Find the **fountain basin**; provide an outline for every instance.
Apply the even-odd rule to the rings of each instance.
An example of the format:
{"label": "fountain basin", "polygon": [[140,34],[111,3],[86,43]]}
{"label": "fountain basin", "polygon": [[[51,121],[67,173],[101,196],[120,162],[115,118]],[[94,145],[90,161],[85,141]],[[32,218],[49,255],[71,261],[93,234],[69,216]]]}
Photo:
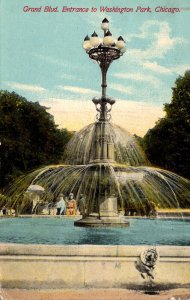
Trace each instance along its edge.
{"label": "fountain basin", "polygon": [[[98,228],[78,227],[74,227],[73,224],[77,219],[66,217],[31,217],[25,218],[0,218],[1,227],[0,236],[0,280],[2,288],[43,289],[110,288],[125,288],[149,291],[153,289],[155,291],[166,289],[180,288],[182,287],[186,288],[190,287],[190,219],[164,219],[160,220],[152,219],[128,219],[130,223],[130,227],[126,228],[102,227]],[[156,249],[159,255],[159,257],[154,269],[154,280],[143,279],[137,267],[137,263],[146,249]]]}
{"label": "fountain basin", "polygon": [[190,219],[167,219],[127,218],[127,220],[130,224],[130,226],[126,228],[103,227],[95,228],[82,228],[73,226],[75,221],[79,220],[80,216],[75,218],[62,216],[56,216],[30,217],[12,218],[0,218],[0,224],[1,228],[0,233],[0,242],[3,243],[38,244],[67,245],[82,245],[86,244],[97,245],[161,245],[190,246]]}
{"label": "fountain basin", "polygon": [[77,245],[34,245],[12,244],[0,244],[0,263],[1,267],[0,278],[2,288],[41,289],[63,289],[92,288],[117,288],[145,290],[145,291],[154,290],[159,290],[183,287],[190,288],[190,247],[168,246],[157,246],[156,248],[159,254],[159,259],[154,272],[154,280],[151,284],[147,279],[143,279],[136,267],[136,263],[139,259],[141,253],[152,246],[125,246]]}

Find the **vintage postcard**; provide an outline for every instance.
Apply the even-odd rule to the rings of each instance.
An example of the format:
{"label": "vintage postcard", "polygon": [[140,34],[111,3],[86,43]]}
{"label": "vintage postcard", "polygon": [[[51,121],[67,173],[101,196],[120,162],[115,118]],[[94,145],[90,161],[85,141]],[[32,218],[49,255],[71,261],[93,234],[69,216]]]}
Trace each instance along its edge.
{"label": "vintage postcard", "polygon": [[0,193],[0,300],[41,299],[92,299],[97,300],[110,299],[156,299],[185,300],[190,299],[190,116],[190,0],[122,0],[117,1],[83,0],[1,0],[0,69],[1,86],[0,95],[0,166],[1,170]]}

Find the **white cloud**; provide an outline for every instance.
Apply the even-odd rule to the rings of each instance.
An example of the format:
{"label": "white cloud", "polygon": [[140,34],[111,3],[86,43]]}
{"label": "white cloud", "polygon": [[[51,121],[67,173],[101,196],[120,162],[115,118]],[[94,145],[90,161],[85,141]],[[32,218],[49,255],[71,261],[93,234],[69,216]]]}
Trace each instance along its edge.
{"label": "white cloud", "polygon": [[189,69],[189,66],[187,65],[181,65],[169,67],[167,67],[160,65],[155,61],[154,62],[146,61],[144,62],[143,62],[140,64],[144,67],[142,68],[148,69],[154,72],[162,74],[174,74],[172,73],[179,74],[184,74],[185,70]]}
{"label": "white cloud", "polygon": [[149,21],[145,21],[143,25],[141,26],[140,31],[138,34],[134,34],[130,36],[130,38],[134,38],[147,39],[149,42],[149,47],[143,50],[141,49],[136,48],[130,49],[128,50],[128,54],[127,56],[131,58],[133,60],[141,60],[143,59],[148,60],[146,59],[162,58],[173,48],[178,44],[182,44],[186,43],[186,39],[179,37],[172,37],[171,34],[171,29],[168,23],[169,22],[162,22],[155,20],[147,20]]}
{"label": "white cloud", "polygon": [[184,75],[185,71],[190,69],[190,65],[177,65],[179,66],[175,66],[170,69],[175,73],[180,75]]}
{"label": "white cloud", "polygon": [[110,83],[109,88],[126,94],[132,94],[133,90],[132,87],[128,86],[126,86],[119,84],[111,84]]}
{"label": "white cloud", "polygon": [[162,83],[161,82],[157,77],[150,75],[144,74],[146,73],[142,73],[138,72],[140,73],[117,73],[113,74],[114,77],[122,79],[128,79],[133,81],[137,81],[149,83],[155,87],[160,87],[158,86]]}
{"label": "white cloud", "polygon": [[42,93],[48,90],[46,90],[46,89],[40,86],[36,85],[26,84],[15,82],[4,82],[7,86],[11,87],[11,88],[20,90],[27,91],[35,93]]}
{"label": "white cloud", "polygon": [[144,61],[146,62],[142,62],[142,64],[143,68],[148,69],[157,73],[166,74],[170,74],[172,73],[170,69],[166,67],[159,65],[156,61],[152,62],[148,61]]}
{"label": "white cloud", "polygon": [[98,94],[98,92],[94,90],[86,88],[83,88],[75,86],[59,86],[61,85],[57,86],[57,88],[67,91],[74,92],[72,93],[85,94],[91,94],[93,93]]}

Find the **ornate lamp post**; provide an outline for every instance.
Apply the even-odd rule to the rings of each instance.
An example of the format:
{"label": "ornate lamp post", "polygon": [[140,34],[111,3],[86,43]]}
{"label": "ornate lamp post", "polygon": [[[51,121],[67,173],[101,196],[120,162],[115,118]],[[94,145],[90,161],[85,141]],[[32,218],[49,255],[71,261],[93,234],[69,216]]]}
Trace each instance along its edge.
{"label": "ornate lamp post", "polygon": [[[98,120],[104,122],[109,121],[110,117],[109,113],[111,110],[112,106],[116,101],[107,97],[106,92],[107,84],[106,79],[106,75],[109,67],[113,60],[120,58],[126,50],[125,45],[125,41],[121,36],[115,41],[109,29],[109,21],[105,18],[102,22],[101,27],[104,32],[104,38],[99,38],[95,31],[90,37],[86,36],[83,43],[83,47],[84,49],[91,59],[96,61],[99,65],[101,70],[102,76],[102,93],[101,98],[94,98],[92,100],[96,107],[96,109],[99,113]],[[108,109],[108,103],[110,107]]]}
{"label": "ornate lamp post", "polygon": [[125,40],[120,36],[116,41],[113,37],[109,29],[109,21],[105,18],[102,22],[101,27],[104,32],[103,38],[99,38],[96,32],[93,33],[90,38],[86,36],[83,43],[83,47],[90,58],[98,63],[100,67],[102,76],[102,94],[100,98],[93,98],[92,100],[95,105],[98,112],[97,117],[97,122],[95,126],[95,130],[93,150],[91,156],[90,163],[105,163],[114,162],[114,141],[112,135],[110,134],[109,121],[111,117],[110,113],[112,106],[116,101],[111,98],[107,97],[106,91],[107,85],[106,78],[107,72],[111,63],[115,60],[120,58],[126,50],[125,45]]}
{"label": "ornate lamp post", "polygon": [[110,171],[114,162],[114,139],[111,132],[111,126],[109,122],[111,116],[109,114],[115,101],[107,96],[106,91],[107,86],[106,75],[110,65],[113,61],[120,58],[125,51],[125,41],[121,36],[115,41],[109,29],[109,21],[105,18],[102,22],[101,27],[104,32],[103,38],[99,38],[96,32],[93,33],[90,38],[86,36],[83,43],[83,47],[90,58],[98,63],[100,67],[102,76],[102,93],[100,98],[93,98],[92,100],[95,105],[98,112],[97,121],[95,124],[95,129],[93,133],[93,138],[90,161],[89,173],[91,172],[97,179],[94,193],[95,197],[94,204],[92,201],[92,206],[83,218],[83,219],[75,221],[75,226],[99,226],[103,225],[110,226],[129,226],[128,222],[120,217],[118,211],[118,197],[115,193],[115,184]]}

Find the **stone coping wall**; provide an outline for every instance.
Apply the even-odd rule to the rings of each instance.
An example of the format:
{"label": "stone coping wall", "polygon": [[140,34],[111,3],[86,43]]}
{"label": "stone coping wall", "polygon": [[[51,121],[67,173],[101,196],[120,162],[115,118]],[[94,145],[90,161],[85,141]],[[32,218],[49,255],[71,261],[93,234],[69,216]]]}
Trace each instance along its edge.
{"label": "stone coping wall", "polygon": [[144,245],[82,245],[53,245],[31,244],[26,244],[4,243],[0,243],[0,256],[13,255],[21,255],[54,256],[79,256],[109,257],[137,257],[143,251],[150,248],[154,248],[158,250],[160,258],[169,257],[174,258],[178,257],[181,258],[185,258],[190,257],[190,246],[176,246],[166,245],[162,246]]}
{"label": "stone coping wall", "polygon": [[7,288],[25,288],[29,289],[36,288],[49,288],[53,289],[66,288],[121,288],[144,289],[150,288],[161,289],[166,289],[180,287],[190,287],[190,247],[174,246],[155,246],[156,250],[159,256],[152,274],[154,278],[150,278],[143,268],[139,269],[137,265],[143,254],[147,249],[153,249],[154,246],[125,246],[121,245],[115,246],[83,245],[34,245],[12,244],[0,244],[0,282],[2,287]]}

